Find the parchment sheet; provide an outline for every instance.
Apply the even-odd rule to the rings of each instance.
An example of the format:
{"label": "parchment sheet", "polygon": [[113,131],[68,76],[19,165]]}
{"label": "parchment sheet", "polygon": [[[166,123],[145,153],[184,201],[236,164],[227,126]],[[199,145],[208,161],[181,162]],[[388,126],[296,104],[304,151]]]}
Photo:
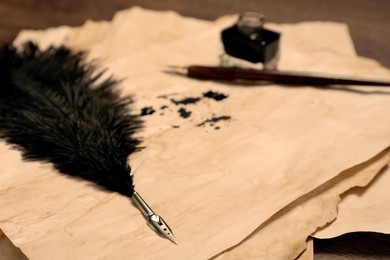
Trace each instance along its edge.
{"label": "parchment sheet", "polygon": [[329,225],[322,229],[321,229],[312,235],[317,238],[330,238],[339,236],[346,233],[364,231],[369,232],[390,233],[390,223],[389,219],[390,213],[390,196],[388,186],[390,182],[390,170],[386,168],[370,183],[368,187],[356,187],[345,193],[341,202],[338,207],[338,212],[337,219]]}
{"label": "parchment sheet", "polygon": [[[381,89],[367,87],[351,88],[351,91],[318,89],[306,86],[291,88],[273,85],[255,86],[192,80],[163,72],[165,65],[216,64],[222,49],[219,39],[220,30],[235,22],[236,17],[226,17],[214,23],[200,22],[167,13],[150,12],[137,8],[120,13],[134,23],[126,24],[133,34],[126,34],[122,24],[104,24],[97,42],[86,40],[86,48],[91,45],[90,58],[100,58],[103,66],[120,78],[125,78],[121,85],[121,92],[134,94],[137,101],[136,110],[147,105],[156,108],[167,106],[168,110],[145,117],[145,129],[140,133],[147,148],[130,158],[130,162],[136,166],[135,177],[136,188],[156,211],[163,216],[172,227],[179,242],[178,247],[158,237],[147,228],[141,215],[125,198],[98,189],[82,181],[67,178],[54,173],[49,165],[21,162],[19,154],[3,145],[0,172],[1,208],[8,209],[0,212],[0,226],[15,244],[32,259],[85,259],[92,256],[96,259],[118,258],[147,259],[206,259],[236,245],[283,208],[335,178],[343,171],[371,159],[390,145],[389,94]],[[350,44],[350,40],[344,37],[345,26],[332,23],[313,23],[311,27],[304,23],[296,25],[272,25],[283,33],[304,28],[312,31],[282,40],[281,68],[318,70],[344,74],[389,78],[389,73],[374,62],[354,57],[352,52],[335,51],[326,45],[330,36],[323,32],[330,31],[335,42]],[[209,89],[227,94],[228,99],[218,102],[202,99],[198,103],[182,107],[192,112],[189,119],[181,118],[176,111],[181,107],[173,104],[170,99],[199,96]],[[165,24],[162,30],[153,30],[153,38],[138,25],[145,22],[140,15],[137,21],[133,13],[157,16],[147,22],[155,22],[156,29],[168,15],[172,25]],[[83,49],[80,38],[94,39],[85,32],[77,37],[71,34],[79,29],[68,33],[63,39],[68,46]],[[185,24],[182,34],[171,36],[159,46],[159,32],[163,40],[169,28],[175,29],[178,24]],[[230,116],[232,120],[197,126],[213,116]],[[129,46],[126,40],[110,41],[111,35],[136,38],[136,46]],[[199,29],[196,34],[185,34],[194,27]]]}
{"label": "parchment sheet", "polygon": [[366,186],[375,176],[378,172],[386,166],[390,159],[390,150],[388,149],[370,160],[360,165],[351,168],[341,173],[331,181],[325,183],[315,190],[295,201],[276,214],[256,230],[245,240],[237,246],[219,255],[214,259],[266,259],[272,257],[272,259],[294,259],[298,257],[300,253],[306,249],[305,258],[312,249],[309,244],[307,249],[306,242],[309,236],[319,227],[323,226],[337,217],[338,211],[337,206],[340,201],[340,194],[352,187],[359,186]]}

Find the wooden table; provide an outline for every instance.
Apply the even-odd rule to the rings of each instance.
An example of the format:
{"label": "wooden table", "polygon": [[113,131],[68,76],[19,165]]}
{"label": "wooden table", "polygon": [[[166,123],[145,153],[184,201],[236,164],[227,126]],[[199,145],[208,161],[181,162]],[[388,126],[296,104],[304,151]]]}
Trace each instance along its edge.
{"label": "wooden table", "polygon": [[[150,0],[66,0],[59,1],[41,0],[1,0],[0,5],[0,42],[4,43],[12,40],[21,29],[39,29],[61,25],[82,25],[86,19],[100,20],[111,19],[116,11],[136,5],[154,10],[174,10],[183,15],[206,19],[214,19],[222,15],[250,11],[255,11],[263,13],[268,21],[277,23],[306,21],[311,20],[324,20],[348,23],[358,55],[368,57],[376,60],[386,67],[390,67],[390,1],[386,0],[322,0],[302,0],[298,1],[280,0],[216,0],[212,1],[204,0],[193,1],[165,0],[154,1]],[[315,259],[390,259],[390,235],[367,233],[356,233],[329,240],[314,240]]]}

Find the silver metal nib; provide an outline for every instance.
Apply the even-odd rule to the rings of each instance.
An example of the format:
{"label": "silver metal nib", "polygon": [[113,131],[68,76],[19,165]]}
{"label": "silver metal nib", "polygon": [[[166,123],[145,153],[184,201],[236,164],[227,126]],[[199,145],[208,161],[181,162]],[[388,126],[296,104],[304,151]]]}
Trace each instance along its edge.
{"label": "silver metal nib", "polygon": [[137,192],[134,192],[131,198],[133,202],[145,217],[147,220],[149,227],[158,234],[163,237],[168,239],[172,242],[176,244],[178,244],[177,243],[172,231],[165,221],[158,215],[153,212],[153,211],[142,198]]}

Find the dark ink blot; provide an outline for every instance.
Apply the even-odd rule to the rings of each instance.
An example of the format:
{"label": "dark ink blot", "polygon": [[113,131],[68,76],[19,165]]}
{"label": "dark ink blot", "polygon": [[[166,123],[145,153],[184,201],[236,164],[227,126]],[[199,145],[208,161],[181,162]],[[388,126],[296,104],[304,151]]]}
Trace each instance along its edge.
{"label": "dark ink blot", "polygon": [[172,125],[172,128],[179,128],[181,126],[177,125]]}
{"label": "dark ink blot", "polygon": [[153,107],[145,107],[141,109],[141,111],[140,115],[143,116],[150,115],[154,113],[155,111]]}
{"label": "dark ink blot", "polygon": [[221,128],[218,126],[217,126],[213,129],[218,130]]}
{"label": "dark ink blot", "polygon": [[197,125],[198,126],[203,126],[207,124],[208,123],[212,126],[214,126],[214,123],[221,121],[226,121],[231,119],[231,116],[222,116],[218,117],[214,117],[210,119],[208,119]]}
{"label": "dark ink blot", "polygon": [[216,101],[220,101],[228,97],[229,96],[222,93],[214,92],[210,90],[210,91],[203,93],[203,97],[204,97],[216,100]]}
{"label": "dark ink blot", "polygon": [[165,105],[164,105],[160,107],[161,110],[166,109],[169,107]]}
{"label": "dark ink blot", "polygon": [[180,108],[178,111],[180,115],[182,118],[186,118],[190,117],[191,113],[191,111],[188,111],[183,108]]}
{"label": "dark ink blot", "polygon": [[171,102],[175,104],[176,105],[182,105],[195,104],[202,99],[198,97],[187,97],[189,98],[185,98],[181,100],[177,100],[171,99]]}

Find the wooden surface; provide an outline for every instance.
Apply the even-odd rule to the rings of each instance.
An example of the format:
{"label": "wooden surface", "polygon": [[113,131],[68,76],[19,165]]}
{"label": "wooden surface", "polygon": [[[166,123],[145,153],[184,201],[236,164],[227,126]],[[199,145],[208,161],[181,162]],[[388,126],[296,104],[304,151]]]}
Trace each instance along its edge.
{"label": "wooden surface", "polygon": [[[309,0],[294,1],[282,0],[251,0],[211,1],[201,0],[197,1],[163,0],[158,1],[146,0],[111,0],[83,0],[79,1],[71,0],[58,1],[40,0],[1,0],[0,5],[0,42],[10,41],[17,34],[20,29],[29,28],[33,29],[50,27],[64,24],[71,25],[80,25],[87,19],[101,20],[111,18],[115,11],[136,5],[157,10],[175,10],[184,15],[208,19],[213,19],[225,14],[246,11],[259,11],[266,15],[268,22],[295,22],[309,20],[328,20],[344,22],[349,25],[356,48],[359,55],[375,59],[390,68],[390,49],[387,45],[390,41],[390,1],[384,0],[345,0],[341,2],[336,0],[321,1]],[[315,259],[332,259],[336,256],[341,259],[389,259],[390,235],[364,233],[344,235],[340,238],[322,241],[314,240]]]}
{"label": "wooden surface", "polygon": [[115,11],[136,5],[157,10],[175,10],[184,15],[207,19],[214,19],[222,15],[230,13],[237,13],[245,11],[258,11],[264,13],[268,21],[277,22],[296,22],[310,20],[326,20],[343,22],[348,24],[359,55],[376,59],[386,66],[390,68],[390,49],[387,45],[390,41],[390,1],[384,0],[325,0],[302,0],[298,1],[280,0],[218,0],[214,1],[204,0],[191,1],[169,0],[161,0],[157,1],[149,0],[65,0],[61,1],[39,0],[1,0],[0,5],[0,41],[10,40],[22,28],[44,28],[63,24],[74,25],[80,25],[88,18],[98,20],[111,18]]}

